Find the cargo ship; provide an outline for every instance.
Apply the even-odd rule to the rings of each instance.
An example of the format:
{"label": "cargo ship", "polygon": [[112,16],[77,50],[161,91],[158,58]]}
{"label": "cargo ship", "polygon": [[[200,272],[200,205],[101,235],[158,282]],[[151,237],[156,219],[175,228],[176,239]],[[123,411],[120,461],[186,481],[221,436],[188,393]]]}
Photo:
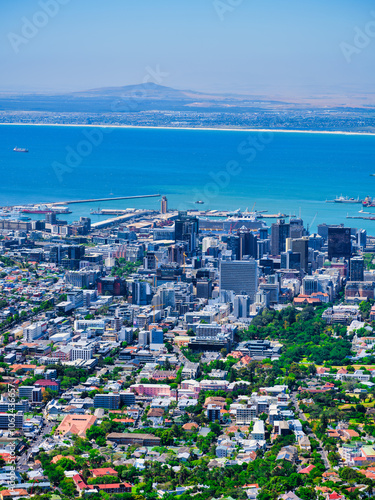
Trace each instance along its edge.
{"label": "cargo ship", "polygon": [[35,205],[37,206],[32,206],[20,207],[19,211],[22,213],[35,214],[46,214],[50,213],[61,214],[67,214],[72,213],[69,209],[68,207],[62,206],[49,206],[51,207],[44,205]]}
{"label": "cargo ship", "polygon": [[28,150],[29,149],[16,147],[12,150],[15,152],[20,152],[27,153],[30,151]]}
{"label": "cargo ship", "polygon": [[360,197],[355,198],[351,197],[345,197],[341,195],[342,196],[337,197],[333,200],[326,200],[326,202],[331,203],[361,203],[364,201],[358,198]]}

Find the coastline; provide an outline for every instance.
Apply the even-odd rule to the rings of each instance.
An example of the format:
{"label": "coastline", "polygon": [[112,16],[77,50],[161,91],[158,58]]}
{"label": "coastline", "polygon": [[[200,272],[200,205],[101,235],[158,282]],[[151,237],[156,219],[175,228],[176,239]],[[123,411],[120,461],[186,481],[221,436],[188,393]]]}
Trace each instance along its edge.
{"label": "coastline", "polygon": [[75,127],[86,128],[90,127],[97,128],[114,128],[137,129],[150,129],[173,130],[184,130],[215,131],[238,132],[253,132],[268,133],[272,132],[279,133],[291,133],[314,134],[352,135],[359,136],[375,136],[375,132],[357,132],[341,131],[319,130],[278,129],[248,128],[230,128],[208,127],[183,127],[161,126],[122,125],[94,124],[58,124],[54,123],[49,124],[39,123],[19,123],[0,123],[0,126],[29,126],[62,127]]}

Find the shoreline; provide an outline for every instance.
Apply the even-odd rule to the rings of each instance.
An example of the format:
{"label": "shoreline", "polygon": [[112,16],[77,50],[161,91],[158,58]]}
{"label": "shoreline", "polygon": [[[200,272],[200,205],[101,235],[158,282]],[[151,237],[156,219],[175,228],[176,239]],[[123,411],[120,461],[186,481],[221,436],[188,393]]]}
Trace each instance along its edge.
{"label": "shoreline", "polygon": [[0,123],[0,126],[29,126],[62,127],[72,127],[89,128],[87,127],[100,128],[149,129],[172,130],[184,130],[215,131],[238,132],[251,132],[268,133],[272,132],[279,133],[294,133],[317,134],[349,135],[362,136],[375,136],[375,132],[358,132],[340,131],[318,130],[307,130],[285,129],[247,128],[229,128],[207,127],[184,127],[162,126],[121,125],[95,124],[58,124],[54,123],[49,124],[39,123],[20,123]]}

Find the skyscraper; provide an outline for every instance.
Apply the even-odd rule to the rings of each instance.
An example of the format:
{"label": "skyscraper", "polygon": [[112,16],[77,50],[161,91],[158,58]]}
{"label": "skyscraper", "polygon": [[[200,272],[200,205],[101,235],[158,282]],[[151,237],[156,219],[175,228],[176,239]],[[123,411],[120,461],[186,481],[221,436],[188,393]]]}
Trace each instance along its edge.
{"label": "skyscraper", "polygon": [[248,295],[252,301],[254,300],[258,285],[258,268],[257,263],[253,258],[248,260],[238,261],[221,261],[220,270],[220,290],[232,291],[238,294],[244,294]]}
{"label": "skyscraper", "polygon": [[271,229],[271,255],[279,255],[286,250],[286,239],[290,237],[290,225],[286,223],[284,219],[279,219],[276,223],[272,224]]}
{"label": "skyscraper", "polygon": [[308,251],[309,241],[308,237],[303,237],[301,238],[291,239],[289,243],[289,240],[288,242],[290,246],[290,250],[294,253],[299,253],[300,255],[300,266],[301,270],[307,272],[308,268]]}
{"label": "skyscraper", "polygon": [[364,261],[363,257],[357,256],[350,259],[350,281],[363,281],[364,279]]}
{"label": "skyscraper", "polygon": [[257,259],[257,237],[252,233],[248,230],[241,230],[238,232],[239,240],[239,259],[242,260],[245,256],[249,256]]}
{"label": "skyscraper", "polygon": [[343,257],[349,259],[351,255],[351,229],[343,226],[328,226],[328,257],[330,261],[333,258],[339,258]]}
{"label": "skyscraper", "polygon": [[249,307],[250,309],[250,302],[251,304],[250,297],[247,295],[236,295],[234,299],[233,306],[233,315],[234,315],[236,319],[243,318],[248,318],[250,314]]}
{"label": "skyscraper", "polygon": [[188,251],[193,252],[197,249],[198,245],[199,222],[198,218],[187,215],[187,212],[179,212],[179,216],[175,221],[175,242],[181,242],[186,241],[188,244]]}

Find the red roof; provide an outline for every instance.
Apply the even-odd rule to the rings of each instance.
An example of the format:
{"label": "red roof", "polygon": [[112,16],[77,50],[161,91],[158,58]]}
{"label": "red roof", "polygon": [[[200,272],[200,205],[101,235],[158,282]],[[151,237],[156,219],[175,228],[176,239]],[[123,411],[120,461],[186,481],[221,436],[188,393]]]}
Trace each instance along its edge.
{"label": "red roof", "polygon": [[298,473],[303,474],[309,474],[315,467],[314,465],[310,464],[309,466],[305,467],[305,468],[300,470]]}
{"label": "red roof", "polygon": [[58,383],[54,381],[46,379],[40,379],[42,380],[37,380],[34,384],[34,385],[45,386],[57,386],[58,388]]}

